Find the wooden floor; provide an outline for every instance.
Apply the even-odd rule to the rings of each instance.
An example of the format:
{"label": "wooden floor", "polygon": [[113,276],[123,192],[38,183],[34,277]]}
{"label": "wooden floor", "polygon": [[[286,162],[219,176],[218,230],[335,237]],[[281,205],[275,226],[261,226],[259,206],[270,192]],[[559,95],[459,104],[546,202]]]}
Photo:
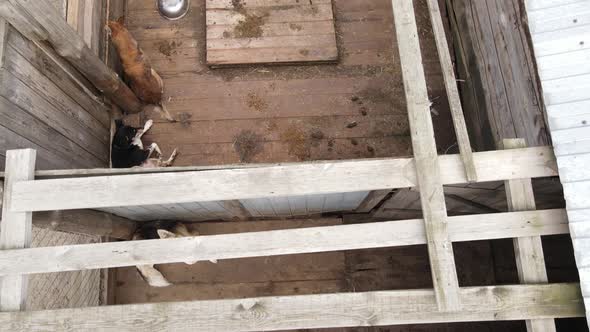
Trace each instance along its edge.
{"label": "wooden floor", "polygon": [[[205,23],[205,0],[192,0],[190,13],[180,21],[166,21],[158,15],[153,1],[129,0],[127,22],[129,28],[164,79],[166,106],[178,122],[166,123],[156,114],[144,115],[158,120],[147,137],[146,141],[156,141],[166,153],[176,147],[181,151],[176,165],[204,165],[243,162],[280,162],[310,160],[328,160],[376,157],[406,156],[411,154],[410,136],[401,75],[394,35],[391,0],[356,1],[333,0],[340,59],[340,63],[308,66],[251,66],[223,69],[211,69],[206,66]],[[439,151],[444,152],[455,143],[439,65],[425,1],[417,1],[420,30],[431,98],[434,102],[435,123],[440,134]]]}

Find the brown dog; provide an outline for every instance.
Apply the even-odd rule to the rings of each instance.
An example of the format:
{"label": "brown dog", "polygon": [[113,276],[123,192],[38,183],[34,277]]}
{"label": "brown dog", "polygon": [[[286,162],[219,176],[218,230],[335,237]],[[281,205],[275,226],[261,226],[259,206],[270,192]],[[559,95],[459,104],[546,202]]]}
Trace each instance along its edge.
{"label": "brown dog", "polygon": [[175,121],[162,104],[164,85],[162,80],[158,73],[153,69],[148,58],[139,47],[137,42],[120,21],[109,21],[108,24],[113,43],[118,53],[125,73],[130,82],[130,87],[140,100],[162,114],[162,116],[170,121]]}

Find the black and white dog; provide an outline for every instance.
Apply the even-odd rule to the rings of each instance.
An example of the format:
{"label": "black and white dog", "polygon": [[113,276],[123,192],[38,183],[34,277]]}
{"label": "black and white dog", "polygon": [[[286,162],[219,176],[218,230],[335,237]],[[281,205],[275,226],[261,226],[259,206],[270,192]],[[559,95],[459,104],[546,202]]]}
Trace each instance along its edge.
{"label": "black and white dog", "polygon": [[[162,167],[168,167],[172,164],[177,155],[176,148],[168,160],[162,160],[162,152],[156,143],[153,143],[145,150],[141,140],[142,136],[152,127],[153,121],[149,120],[145,123],[144,128],[140,129],[125,125],[122,120],[116,120],[116,131],[113,138],[111,157],[113,168],[120,168],[143,167],[147,168]],[[158,158],[151,158],[154,151],[158,154]]]}

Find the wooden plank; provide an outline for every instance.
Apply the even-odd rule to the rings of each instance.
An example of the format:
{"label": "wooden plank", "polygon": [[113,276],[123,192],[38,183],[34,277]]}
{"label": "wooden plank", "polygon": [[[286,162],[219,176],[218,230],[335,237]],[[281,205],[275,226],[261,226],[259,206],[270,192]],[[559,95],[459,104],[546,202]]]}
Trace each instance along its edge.
{"label": "wooden plank", "polygon": [[[413,159],[366,160],[335,162],[306,163],[282,166],[190,172],[140,174],[116,177],[108,176],[56,179],[25,182],[16,184],[12,209],[19,211],[61,210],[140,205],[184,203],[272,197],[283,197],[414,187],[418,185]],[[488,182],[515,179],[527,176],[531,178],[557,176],[555,158],[550,148],[531,148],[527,149],[475,153],[475,159],[479,180]],[[454,184],[467,182],[460,156],[446,155],[440,157],[442,184]],[[49,198],[47,192],[54,193]]]}
{"label": "wooden plank", "polygon": [[540,34],[536,34],[531,37],[535,48],[535,56],[538,58],[551,55],[585,50],[590,48],[587,42],[579,42],[587,40],[590,36],[590,26],[586,25],[583,25],[565,30],[559,30],[547,32]]}
{"label": "wooden plank", "polygon": [[[85,235],[90,236],[108,236],[117,239],[130,239],[137,228],[137,224],[133,221],[107,213],[90,210],[73,210],[69,211],[38,212],[34,213],[32,222],[35,227],[51,229],[51,230]],[[0,207],[3,206],[3,202],[4,192],[3,187],[0,187]]]}
{"label": "wooden plank", "polygon": [[15,76],[6,70],[0,71],[0,95],[54,128],[63,135],[71,139],[75,139],[75,143],[92,155],[99,159],[104,161],[108,160],[108,136],[99,138],[92,135],[88,135],[88,130],[83,127],[75,118],[72,118],[72,114],[68,114],[67,110],[63,110],[53,105]]}
{"label": "wooden plank", "polygon": [[55,84],[63,91],[83,107],[86,111],[90,113],[106,127],[110,125],[110,121],[108,109],[104,104],[98,91],[74,68],[66,61],[60,58],[60,56],[49,48],[45,48],[41,49],[12,28],[8,37],[8,43],[21,55],[25,58],[38,70]]}
{"label": "wooden plank", "polygon": [[[191,261],[199,261],[294,254],[414,245],[426,243],[426,235],[422,218],[411,220],[310,228],[304,229],[221,235],[174,239],[116,242],[72,246],[7,250],[0,253],[0,275],[11,274],[29,274],[104,268],[150,264],[160,264]],[[449,231],[450,241],[472,241],[489,239],[560,234],[567,234],[568,230],[565,212],[561,209],[531,212],[490,214],[484,215],[449,217]]]}
{"label": "wooden plank", "polygon": [[391,193],[391,190],[388,189],[384,190],[378,190],[369,192],[369,193],[361,203],[355,210],[356,213],[367,213],[374,209],[375,207],[385,199],[385,197]]}
{"label": "wooden plank", "polygon": [[86,46],[84,42],[62,17],[60,13],[46,0],[27,2],[12,0],[3,0],[0,8],[0,12],[5,19],[35,42],[40,44],[44,41],[48,41],[58,53],[65,58],[81,72],[100,90],[116,104],[129,113],[136,113],[142,111],[142,104],[122,80],[112,71]]}
{"label": "wooden plank", "polygon": [[[4,195],[2,198],[2,221],[0,224],[0,250],[16,249],[29,247],[31,243],[32,221],[32,213],[28,212],[13,212],[8,209],[12,196],[14,184],[20,181],[33,179],[34,175],[36,156],[35,150],[30,149],[18,150],[8,151],[6,157],[6,174],[4,186]],[[4,276],[0,281],[0,311],[15,311],[24,310],[26,298],[28,277],[21,275],[14,275],[12,276]]]}
{"label": "wooden plank", "polygon": [[466,118],[475,150],[488,150],[497,148],[496,144],[505,138],[524,137],[530,146],[547,145],[551,142],[545,119],[541,88],[536,77],[535,56],[540,56],[536,48],[534,56],[529,41],[529,34],[522,1],[516,0],[497,1],[489,0],[479,1],[459,0],[447,1],[451,17],[451,24],[454,36],[453,41],[457,56],[458,77],[463,80],[461,84],[461,95]]}
{"label": "wooden plank", "polygon": [[[301,2],[291,2],[281,5],[277,3],[263,2],[250,3],[234,2],[224,2],[206,1],[207,47],[207,64],[212,66],[267,63],[333,62],[338,59],[333,11],[331,1],[325,1],[313,3]],[[310,22],[314,28],[309,29]]]}
{"label": "wooden plank", "polygon": [[0,67],[1,69],[4,65],[5,57],[5,52],[7,44],[9,26],[7,22],[4,19],[0,18]]}
{"label": "wooden plank", "polygon": [[[0,122],[9,129],[0,128],[3,133],[3,138],[8,141],[1,144],[3,149],[30,148],[34,148],[38,150],[38,169],[66,169],[72,167],[93,167],[106,165],[100,159],[91,154],[75,143],[70,138],[63,135],[59,132],[25,110],[14,104],[0,95]],[[13,145],[19,141],[23,141],[18,146]],[[17,140],[11,138],[15,136],[21,137]]]}
{"label": "wooden plank", "polygon": [[415,15],[412,1],[402,0],[393,0],[392,3],[406,98],[412,135],[412,144],[414,152],[418,186],[420,191],[421,201],[428,239],[428,249],[433,278],[434,288],[437,295],[437,301],[440,311],[453,311],[460,310],[459,287],[452,246],[448,233],[447,215],[442,181],[432,121],[430,113],[430,106],[424,72]]}
{"label": "wooden plank", "polygon": [[5,69],[54,106],[78,122],[84,128],[87,133],[97,138],[103,142],[108,142],[109,138],[109,133],[106,126],[85,109],[73,99],[66,94],[46,76],[35,68],[27,59],[19,54],[12,46],[8,46],[6,52],[7,58],[5,62]]}
{"label": "wooden plank", "polygon": [[434,292],[430,290],[391,291],[255,298],[244,299],[129,305],[0,314],[0,323],[10,331],[26,331],[40,329],[47,331],[63,330],[65,321],[70,330],[107,330],[130,331],[161,330],[188,331],[263,331],[320,328],[329,327],[349,327],[477,321],[514,320],[554,317],[560,318],[573,317],[583,317],[585,313],[578,284],[552,284],[548,285],[534,285],[471,287],[460,290],[460,298],[466,309],[458,312],[440,312],[437,307]]}
{"label": "wooden plank", "polygon": [[526,2],[527,6],[527,10],[530,11],[535,11],[544,9],[560,7],[569,4],[577,2],[586,2],[586,0],[529,0]]}
{"label": "wooden plank", "polygon": [[[24,137],[0,125],[0,146],[2,150],[0,153],[4,155],[6,153],[5,149],[8,150],[30,148],[34,149],[39,152],[38,160],[37,162],[38,166],[46,169],[67,168],[71,162],[70,162],[68,158],[64,158],[47,149]],[[0,168],[4,169],[4,164]]]}
{"label": "wooden plank", "polygon": [[535,34],[552,31],[567,29],[581,25],[585,25],[590,23],[590,10],[587,1],[578,1],[578,2],[545,9],[530,11],[528,14],[528,20],[531,33]]}
{"label": "wooden plank", "polygon": [[[521,237],[515,238],[513,242],[514,246],[516,262],[520,282],[524,284],[532,284],[547,283],[548,279],[546,270],[542,244],[540,235],[535,237]],[[505,182],[509,211],[530,211],[536,209],[535,199],[531,179],[522,179],[518,180],[510,180]],[[527,331],[556,331],[555,322],[549,318],[544,320],[526,320]],[[504,149],[525,148],[527,143],[522,139],[507,139],[502,142]]]}
{"label": "wooden plank", "polygon": [[442,19],[442,15],[439,7],[438,0],[428,0],[427,2],[432,23],[433,31],[435,38],[443,75],[450,108],[460,153],[464,163],[467,179],[471,182],[477,182],[477,175],[473,157],[473,153],[466,124],[456,79],[454,69]]}
{"label": "wooden plank", "polygon": [[67,211],[37,212],[33,214],[33,225],[40,228],[46,228],[57,231],[93,236],[107,236],[116,239],[123,239],[127,240],[131,238],[137,227],[137,223],[131,220],[108,213],[90,210],[71,210]]}

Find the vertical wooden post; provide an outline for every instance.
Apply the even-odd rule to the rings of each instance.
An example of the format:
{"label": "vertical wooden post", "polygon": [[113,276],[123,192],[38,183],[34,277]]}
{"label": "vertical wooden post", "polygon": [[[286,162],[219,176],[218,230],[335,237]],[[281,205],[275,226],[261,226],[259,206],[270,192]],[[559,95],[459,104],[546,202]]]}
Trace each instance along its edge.
{"label": "vertical wooden post", "polygon": [[477,182],[477,174],[473,156],[473,152],[470,141],[457,84],[448,44],[446,37],[438,0],[428,0],[428,4],[436,43],[438,52],[450,108],[460,152],[466,172],[466,176],[469,182]]}
{"label": "vertical wooden post", "polygon": [[417,28],[416,19],[412,0],[392,0],[393,11],[401,64],[414,153],[418,184],[425,224],[430,263],[438,307],[442,311],[455,311],[460,310],[459,286],[452,245],[448,232],[448,221],[445,200],[430,108]]}
{"label": "vertical wooden post", "polygon": [[[518,271],[519,279],[522,284],[531,284],[548,283],[541,237],[537,236],[535,237],[528,237],[516,238],[513,240],[516,262]],[[510,180],[505,182],[509,211],[530,211],[536,209],[535,201],[531,179],[521,179],[517,180]],[[556,331],[555,323],[553,319],[540,319],[538,320],[527,320],[526,324],[528,332]],[[510,149],[527,148],[524,139],[506,139],[501,142],[504,149]]]}
{"label": "vertical wooden post", "polygon": [[[0,224],[0,250],[11,249],[19,249],[29,247],[31,243],[32,221],[32,212],[14,212],[10,211],[12,191],[12,187],[16,182],[30,180],[34,179],[35,164],[36,158],[36,151],[31,149],[25,149],[23,150],[11,150],[7,152],[6,159],[4,191],[2,210],[2,221]],[[27,290],[27,285],[28,277],[24,275],[16,275],[3,277],[0,282],[0,311],[17,311],[24,310]]]}

